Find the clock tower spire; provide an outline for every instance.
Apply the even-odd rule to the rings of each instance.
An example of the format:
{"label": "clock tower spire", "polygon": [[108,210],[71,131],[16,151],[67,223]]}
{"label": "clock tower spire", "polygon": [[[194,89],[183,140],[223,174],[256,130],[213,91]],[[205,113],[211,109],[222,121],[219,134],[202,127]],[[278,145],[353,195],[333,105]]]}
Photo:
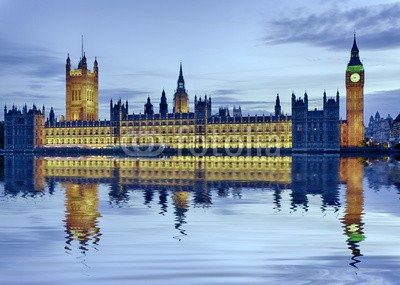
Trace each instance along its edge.
{"label": "clock tower spire", "polygon": [[180,68],[179,75],[177,83],[177,87],[176,91],[174,95],[174,103],[173,112],[176,113],[187,113],[189,112],[189,108],[188,95],[185,88],[185,83],[183,75],[182,67],[182,63],[180,63]]}
{"label": "clock tower spire", "polygon": [[364,73],[364,69],[359,57],[359,51],[356,40],[356,36],[354,33],[353,45],[351,51],[350,60],[347,66],[346,75],[346,100],[347,138],[347,147],[356,147],[360,145],[364,139]]}

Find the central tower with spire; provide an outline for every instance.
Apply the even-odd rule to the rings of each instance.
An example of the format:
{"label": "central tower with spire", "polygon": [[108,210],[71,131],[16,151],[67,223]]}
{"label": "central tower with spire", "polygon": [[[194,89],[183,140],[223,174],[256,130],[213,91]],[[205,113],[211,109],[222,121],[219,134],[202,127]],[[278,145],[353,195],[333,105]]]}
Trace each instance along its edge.
{"label": "central tower with spire", "polygon": [[354,37],[350,60],[347,66],[346,73],[346,108],[347,130],[347,134],[342,134],[347,136],[347,147],[355,147],[360,146],[364,139],[364,69],[359,57],[359,51],[356,40],[356,36],[354,33]]}
{"label": "central tower with spire", "polygon": [[176,91],[174,95],[174,103],[173,112],[176,113],[188,113],[189,111],[189,104],[188,95],[186,92],[185,85],[182,68],[182,62],[180,65],[180,71],[177,83],[177,87]]}
{"label": "central tower with spire", "polygon": [[93,73],[88,69],[86,57],[83,48],[83,36],[82,39],[82,54],[77,69],[71,70],[71,61],[68,54],[66,62],[66,121],[89,120],[98,120],[98,64],[97,59],[94,60]]}

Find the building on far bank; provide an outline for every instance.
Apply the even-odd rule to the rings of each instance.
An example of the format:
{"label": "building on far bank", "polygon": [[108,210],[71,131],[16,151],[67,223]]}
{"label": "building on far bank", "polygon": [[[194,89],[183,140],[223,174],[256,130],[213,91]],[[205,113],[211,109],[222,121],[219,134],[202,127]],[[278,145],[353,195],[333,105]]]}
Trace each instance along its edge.
{"label": "building on far bank", "polygon": [[359,50],[354,36],[351,58],[346,71],[346,105],[347,119],[339,122],[339,93],[333,98],[327,98],[324,91],[322,110],[308,111],[308,95],[301,99],[292,94],[292,116],[283,113],[279,95],[277,95],[273,111],[258,115],[243,115],[241,108],[233,108],[232,117],[228,107],[222,107],[216,115],[212,115],[212,97],[195,97],[192,111],[189,104],[189,96],[186,90],[182,64],[180,64],[176,90],[174,94],[172,112],[168,113],[168,105],[166,93],[162,91],[158,110],[155,109],[150,97],[144,105],[143,113],[130,112],[128,100],[124,104],[120,98],[116,103],[110,100],[110,120],[98,120],[98,85],[99,67],[95,58],[92,73],[87,67],[87,60],[83,51],[77,69],[72,70],[69,54],[66,61],[66,118],[61,114],[57,117],[52,108],[46,122],[44,107],[41,112],[35,106],[29,111],[25,106],[21,111],[14,107],[9,111],[5,106],[5,150],[10,151],[29,151],[39,148],[105,148],[146,146],[155,145],[176,149],[199,148],[235,149],[242,148],[292,148],[296,151],[339,151],[341,147],[357,147],[364,141],[363,105],[364,69],[359,57]]}
{"label": "building on far bank", "polygon": [[394,142],[398,144],[399,142],[400,144],[400,112],[399,114],[395,119],[393,122],[390,133],[390,138],[393,139]]}
{"label": "building on far bank", "polygon": [[371,114],[368,126],[365,130],[365,137],[372,142],[381,144],[389,142],[390,137],[390,133],[391,127],[393,123],[393,119],[391,118],[390,114],[385,118],[381,118],[379,112],[377,112],[374,118]]}

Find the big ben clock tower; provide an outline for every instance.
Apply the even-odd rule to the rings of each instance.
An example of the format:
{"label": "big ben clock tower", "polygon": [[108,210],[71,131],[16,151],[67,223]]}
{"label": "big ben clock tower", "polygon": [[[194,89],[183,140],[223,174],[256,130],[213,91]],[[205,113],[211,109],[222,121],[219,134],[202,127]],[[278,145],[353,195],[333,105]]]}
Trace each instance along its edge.
{"label": "big ben clock tower", "polygon": [[364,69],[359,57],[359,50],[356,41],[356,37],[355,34],[352,48],[350,60],[347,66],[346,75],[346,108],[347,130],[347,147],[357,147],[364,139]]}

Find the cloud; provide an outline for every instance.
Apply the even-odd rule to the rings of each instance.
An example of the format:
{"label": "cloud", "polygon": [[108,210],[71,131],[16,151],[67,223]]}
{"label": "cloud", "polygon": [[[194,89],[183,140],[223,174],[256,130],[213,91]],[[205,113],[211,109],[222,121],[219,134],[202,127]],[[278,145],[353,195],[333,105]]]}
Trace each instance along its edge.
{"label": "cloud", "polygon": [[242,94],[242,90],[236,89],[216,89],[210,93],[210,95],[215,96],[221,96],[234,95],[238,95]]}
{"label": "cloud", "polygon": [[44,48],[36,46],[31,46],[13,43],[2,40],[0,40],[0,72],[5,73],[15,73],[19,75],[27,75],[34,78],[47,79],[61,76],[64,72],[62,62],[60,58],[49,55],[54,53]]}
{"label": "cloud", "polygon": [[[111,88],[107,89],[100,89],[99,92],[99,103],[109,103],[111,98],[114,101],[121,99],[124,101],[127,100],[130,102],[145,102],[150,93],[149,91],[131,89],[127,88]],[[160,96],[161,98],[161,93]]]}
{"label": "cloud", "polygon": [[365,94],[364,100],[365,104],[364,121],[367,123],[371,115],[376,115],[374,114],[378,111],[382,117],[386,117],[389,113],[394,119],[398,115],[400,111],[399,107],[400,89],[394,89],[388,90],[377,91]]}
{"label": "cloud", "polygon": [[296,14],[270,21],[267,25],[268,35],[262,38],[262,42],[268,44],[302,43],[326,47],[341,50],[348,47],[349,38],[353,33],[355,28],[359,33],[359,37],[362,41],[362,45],[363,49],[373,49],[375,50],[396,48],[400,46],[400,19],[398,16],[400,13],[400,3],[392,3],[388,4],[372,5],[343,11],[336,7],[312,13],[296,10]]}

